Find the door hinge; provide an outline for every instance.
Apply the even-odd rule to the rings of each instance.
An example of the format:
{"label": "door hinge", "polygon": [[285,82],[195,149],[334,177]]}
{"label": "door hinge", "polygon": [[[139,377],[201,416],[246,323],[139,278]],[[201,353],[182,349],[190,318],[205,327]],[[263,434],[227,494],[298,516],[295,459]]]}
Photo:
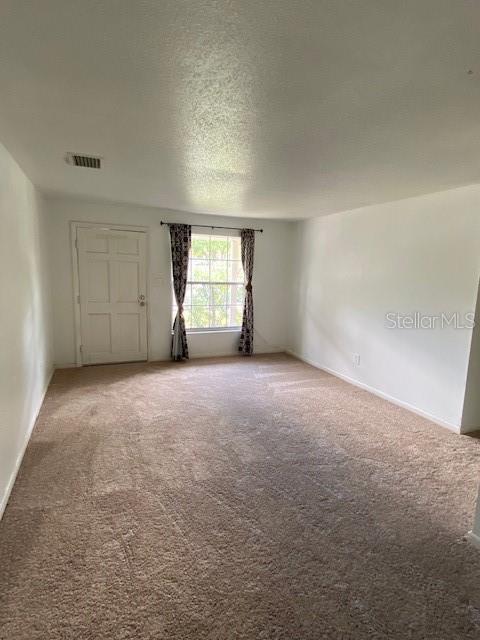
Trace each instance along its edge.
{"label": "door hinge", "polygon": [[79,350],[82,354],[83,352],[83,347],[82,343],[79,347]]}
{"label": "door hinge", "polygon": [[80,304],[80,296],[78,293],[77,298],[77,303]]}
{"label": "door hinge", "polygon": [[78,250],[78,239],[76,236],[75,241],[75,249]]}

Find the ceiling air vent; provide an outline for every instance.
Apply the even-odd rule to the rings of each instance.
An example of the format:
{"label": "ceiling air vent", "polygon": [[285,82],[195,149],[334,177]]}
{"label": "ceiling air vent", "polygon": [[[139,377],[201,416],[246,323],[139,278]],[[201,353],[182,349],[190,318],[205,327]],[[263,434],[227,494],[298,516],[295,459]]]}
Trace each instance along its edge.
{"label": "ceiling air vent", "polygon": [[73,166],[95,169],[101,169],[101,162],[102,158],[97,156],[90,156],[68,152],[66,156],[66,162]]}

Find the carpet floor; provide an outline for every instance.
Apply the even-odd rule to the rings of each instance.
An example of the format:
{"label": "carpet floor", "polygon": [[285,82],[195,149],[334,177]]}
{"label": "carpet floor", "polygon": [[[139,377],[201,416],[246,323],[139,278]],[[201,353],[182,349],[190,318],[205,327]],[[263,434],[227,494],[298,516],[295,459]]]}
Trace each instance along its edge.
{"label": "carpet floor", "polygon": [[0,639],[5,640],[136,640],[387,639],[451,640],[480,637],[480,552],[464,540],[471,525],[480,467],[480,441],[453,433],[283,354],[250,358],[226,358],[174,364],[159,363],[106,366],[57,371],[48,392],[0,528]]}

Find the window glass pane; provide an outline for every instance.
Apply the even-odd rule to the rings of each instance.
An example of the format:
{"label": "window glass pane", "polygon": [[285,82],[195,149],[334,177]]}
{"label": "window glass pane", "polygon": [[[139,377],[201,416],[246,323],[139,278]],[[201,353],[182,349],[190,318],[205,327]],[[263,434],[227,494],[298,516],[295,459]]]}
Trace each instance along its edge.
{"label": "window glass pane", "polygon": [[245,299],[245,289],[243,285],[240,285],[240,286],[236,288],[236,304],[240,304],[243,307]]}
{"label": "window glass pane", "polygon": [[227,265],[227,261],[211,261],[210,266],[211,264],[211,273],[210,278],[212,282],[223,282],[227,281],[228,272]]}
{"label": "window glass pane", "polygon": [[242,284],[235,284],[229,285],[229,294],[227,304],[234,305],[243,305],[245,290],[243,282]]}
{"label": "window glass pane", "polygon": [[240,237],[229,237],[229,259],[236,260],[241,260],[241,242]]}
{"label": "window glass pane", "polygon": [[184,316],[186,328],[191,328],[192,324],[192,316],[191,307],[184,307]]}
{"label": "window glass pane", "polygon": [[[191,303],[191,285],[187,283],[186,288],[185,296],[184,301],[184,306],[190,305]],[[175,300],[175,295],[174,298]]]}
{"label": "window glass pane", "polygon": [[241,326],[243,317],[243,306],[233,306],[229,308],[229,317],[230,323],[229,321],[230,326]]}
{"label": "window glass pane", "polygon": [[209,262],[206,260],[192,259],[192,268],[191,281],[209,282]]}
{"label": "window glass pane", "polygon": [[192,284],[192,305],[199,305],[201,306],[208,305],[210,301],[210,286],[207,284]]}
{"label": "window glass pane", "polygon": [[192,258],[203,259],[201,258],[208,259],[210,255],[210,236],[198,235],[193,235],[192,238],[191,254]]}
{"label": "window glass pane", "polygon": [[[192,234],[192,244],[189,261],[188,282],[185,293],[184,308],[184,314],[187,329],[198,329],[219,328],[232,326],[236,327],[241,326],[245,291],[243,268],[241,264],[241,244],[240,237]],[[173,293],[172,308],[172,327],[177,310]],[[208,284],[214,281],[221,284]]]}
{"label": "window glass pane", "polygon": [[227,312],[225,306],[212,306],[211,309],[211,327],[223,327],[227,326]]}
{"label": "window glass pane", "polygon": [[243,269],[242,265],[240,261],[228,261],[228,281],[233,282],[243,283],[244,279]]}
{"label": "window glass pane", "polygon": [[226,259],[227,257],[229,245],[229,237],[211,237],[210,246],[210,259]]}
{"label": "window glass pane", "polygon": [[191,326],[194,328],[209,328],[209,306],[193,306],[191,313]]}
{"label": "window glass pane", "polygon": [[221,285],[215,284],[217,285],[211,285],[211,304],[216,305],[225,305],[227,302],[227,293],[228,285]]}

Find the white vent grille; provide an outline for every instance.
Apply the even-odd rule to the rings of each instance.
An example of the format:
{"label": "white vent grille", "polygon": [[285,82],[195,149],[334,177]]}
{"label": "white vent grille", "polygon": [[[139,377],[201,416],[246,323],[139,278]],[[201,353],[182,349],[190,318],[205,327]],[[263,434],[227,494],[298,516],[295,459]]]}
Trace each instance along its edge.
{"label": "white vent grille", "polygon": [[97,156],[91,156],[85,155],[69,152],[66,156],[66,162],[72,166],[88,168],[95,169],[101,169],[101,162],[102,158]]}

